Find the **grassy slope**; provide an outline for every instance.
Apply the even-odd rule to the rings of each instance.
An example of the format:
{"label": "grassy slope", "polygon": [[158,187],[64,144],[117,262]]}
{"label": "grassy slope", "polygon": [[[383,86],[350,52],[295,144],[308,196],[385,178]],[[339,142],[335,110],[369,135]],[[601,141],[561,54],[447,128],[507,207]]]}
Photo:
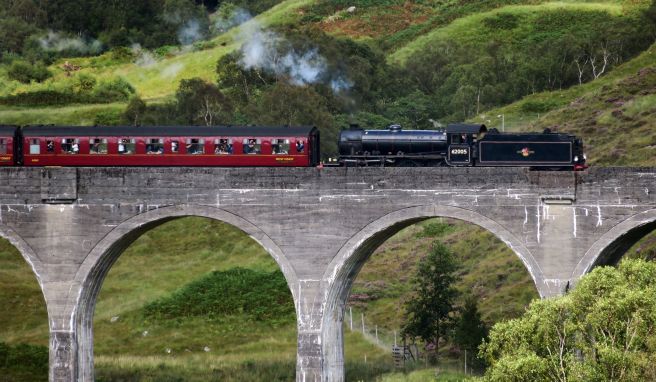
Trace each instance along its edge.
{"label": "grassy slope", "polygon": [[[416,52],[423,49],[434,42],[446,39],[452,39],[464,43],[481,42],[488,38],[486,30],[481,27],[484,19],[496,16],[501,13],[511,13],[524,19],[523,23],[520,28],[530,27],[530,20],[538,14],[562,9],[573,12],[594,12],[603,11],[616,16],[620,15],[625,8],[618,3],[557,2],[534,5],[514,5],[506,6],[487,12],[476,13],[460,18],[445,26],[437,28],[426,34],[415,39],[389,55],[389,61],[395,63],[403,63]],[[523,31],[512,30],[513,39]]]}

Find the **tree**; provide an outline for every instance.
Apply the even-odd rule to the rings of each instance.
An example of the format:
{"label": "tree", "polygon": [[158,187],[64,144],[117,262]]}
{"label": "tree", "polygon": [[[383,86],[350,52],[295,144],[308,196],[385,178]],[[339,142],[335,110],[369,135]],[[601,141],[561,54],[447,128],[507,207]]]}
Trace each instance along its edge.
{"label": "tree", "polygon": [[181,115],[191,124],[202,124],[209,126],[220,121],[224,122],[231,119],[230,114],[232,110],[232,106],[228,100],[218,88],[218,87],[199,78],[194,78],[186,80],[182,80],[176,93],[176,98]]}
{"label": "tree", "polygon": [[247,109],[249,120],[259,124],[270,125],[314,125],[320,129],[321,139],[321,152],[324,157],[328,157],[336,153],[337,129],[334,128],[334,120],[327,107],[327,101],[310,86],[297,86],[281,81],[265,91],[258,100]]}
{"label": "tree", "polygon": [[145,102],[138,96],[133,96],[130,100],[125,110],[124,115],[131,125],[135,126],[139,125],[141,120],[147,109]]}
{"label": "tree", "polygon": [[521,318],[499,323],[492,328],[489,342],[482,345],[480,354],[490,363],[484,379],[490,381],[629,381],[656,380],[656,288],[652,282],[656,277],[656,263],[639,260],[625,260],[617,267],[599,267],[583,278],[568,295],[558,298],[534,301]]}
{"label": "tree", "polygon": [[[488,330],[485,324],[482,320],[477,304],[476,297],[469,295],[465,298],[464,305],[460,310],[458,317],[456,321],[453,333],[453,342],[459,347],[461,351],[466,350],[471,357],[470,360],[475,358],[479,345],[487,338]],[[480,365],[480,357],[478,362],[474,362]]]}
{"label": "tree", "polygon": [[434,357],[437,358],[437,349],[440,339],[444,338],[453,324],[452,316],[454,301],[458,294],[453,285],[457,279],[455,273],[458,268],[454,256],[447,247],[438,242],[434,242],[430,254],[420,261],[416,274],[412,282],[415,290],[415,294],[405,305],[406,315],[402,330],[404,336],[419,337],[434,349]]}

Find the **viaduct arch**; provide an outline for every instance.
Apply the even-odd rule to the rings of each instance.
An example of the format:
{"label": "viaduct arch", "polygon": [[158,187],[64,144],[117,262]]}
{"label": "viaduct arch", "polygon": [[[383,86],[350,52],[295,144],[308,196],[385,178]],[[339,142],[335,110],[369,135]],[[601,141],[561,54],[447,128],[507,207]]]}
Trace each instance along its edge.
{"label": "viaduct arch", "polygon": [[444,216],[471,222],[490,231],[512,248],[528,269],[542,298],[563,294],[565,288],[596,265],[614,261],[623,248],[656,226],[656,168],[599,168],[580,173],[562,172],[534,172],[520,168],[59,168],[0,168],[0,235],[8,237],[32,266],[42,288],[48,309],[50,329],[50,382],[92,381],[92,320],[97,294],[110,267],[128,245],[142,233],[163,222],[185,216],[199,216],[223,221],[244,231],[262,245],[279,264],[287,280],[296,306],[298,339],[296,375],[298,381],[342,381],[344,377],[341,326],[344,301],[361,266],[379,244],[401,228],[429,217]]}
{"label": "viaduct arch", "polygon": [[[422,205],[398,210],[381,217],[366,226],[347,241],[330,264],[323,277],[323,290],[327,291],[324,299],[315,309],[320,310],[323,318],[322,327],[322,347],[325,363],[331,374],[338,376],[344,367],[343,324],[346,302],[354,281],[364,265],[376,249],[392,236],[404,228],[421,221],[436,217],[444,217],[456,219],[477,225],[487,230],[508,245],[524,264],[536,286],[545,278],[538,264],[524,245],[510,232],[493,220],[478,213],[458,207],[435,205]],[[343,375],[335,380],[345,379]]]}
{"label": "viaduct arch", "polygon": [[129,246],[142,235],[152,229],[166,222],[179,218],[192,216],[208,218],[229,224],[241,230],[263,247],[273,258],[279,266],[285,277],[293,297],[297,280],[293,269],[282,251],[270,237],[255,225],[239,216],[215,207],[192,205],[177,205],[149,211],[131,218],[120,224],[107,234],[91,251],[82,264],[77,273],[75,279],[80,286],[75,303],[71,308],[75,319],[78,349],[78,374],[81,380],[93,380],[94,373],[93,348],[93,317],[98,296],[105,278],[112,266]]}

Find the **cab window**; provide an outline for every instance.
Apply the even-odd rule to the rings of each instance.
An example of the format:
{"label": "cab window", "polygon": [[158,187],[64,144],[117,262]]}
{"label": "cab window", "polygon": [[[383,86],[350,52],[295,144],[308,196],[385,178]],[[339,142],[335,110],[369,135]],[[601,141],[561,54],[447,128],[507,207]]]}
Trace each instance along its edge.
{"label": "cab window", "polygon": [[4,138],[0,138],[0,155],[7,154],[7,140]]}
{"label": "cab window", "polygon": [[204,139],[192,138],[186,140],[186,150],[187,154],[191,154],[193,155],[200,154],[204,154]]}
{"label": "cab window", "polygon": [[39,139],[30,139],[29,152],[32,155],[39,155],[40,153],[40,144]]}
{"label": "cab window", "polygon": [[108,152],[107,139],[101,138],[91,138],[90,141],[90,154],[107,154]]}
{"label": "cab window", "polygon": [[248,139],[244,139],[243,144],[243,150],[244,154],[260,154],[261,152],[261,141],[258,139],[250,138]]}

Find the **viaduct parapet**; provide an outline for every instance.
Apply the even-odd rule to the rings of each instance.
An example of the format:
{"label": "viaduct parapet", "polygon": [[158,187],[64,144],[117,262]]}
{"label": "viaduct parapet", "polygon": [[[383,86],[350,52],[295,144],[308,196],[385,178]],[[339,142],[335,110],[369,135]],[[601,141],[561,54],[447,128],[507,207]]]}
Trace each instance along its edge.
{"label": "viaduct parapet", "polygon": [[186,216],[201,216],[232,224],[254,238],[271,254],[285,275],[296,305],[298,334],[297,381],[344,381],[344,361],[342,327],[345,304],[354,278],[375,249],[394,233],[413,223],[433,217],[449,217],[480,225],[505,242],[524,263],[542,297],[560,295],[595,265],[612,264],[641,237],[656,228],[656,168],[602,168],[581,172],[534,172],[517,168],[262,168],[252,169],[196,168],[0,168],[0,235],[10,241],[30,264],[44,293],[49,318],[50,338],[50,382],[93,381],[93,317],[96,300],[106,274],[125,248],[143,233],[164,222]]}

